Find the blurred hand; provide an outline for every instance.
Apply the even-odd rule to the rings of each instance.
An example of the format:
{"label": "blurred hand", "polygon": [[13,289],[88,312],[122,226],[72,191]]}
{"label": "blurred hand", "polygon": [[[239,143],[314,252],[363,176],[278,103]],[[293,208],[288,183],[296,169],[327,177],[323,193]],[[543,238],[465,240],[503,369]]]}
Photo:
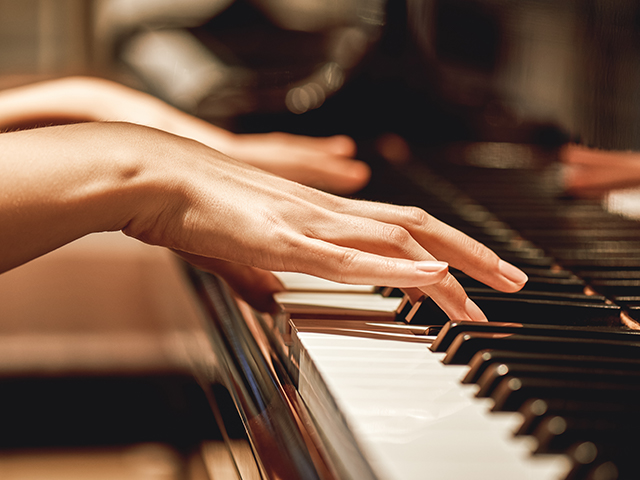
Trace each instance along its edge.
{"label": "blurred hand", "polygon": [[354,141],[345,135],[326,138],[316,138],[276,132],[264,134],[234,134],[179,110],[152,96],[117,83],[102,79],[87,77],[67,77],[7,90],[0,92],[0,128],[26,127],[83,121],[123,121],[152,127],[201,142],[232,157],[288,179],[337,194],[348,194],[360,189],[369,181],[370,171],[366,163],[352,159],[356,152]]}
{"label": "blurred hand", "polygon": [[589,148],[577,145],[567,145],[560,151],[560,159],[564,166],[563,179],[565,189],[571,193],[584,196],[600,196],[613,189],[631,187],[640,185],[640,153],[628,151],[608,151]]}
{"label": "blurred hand", "polygon": [[236,135],[230,147],[222,152],[262,169],[299,183],[337,194],[349,194],[361,189],[368,183],[371,172],[367,164],[353,159],[356,152],[355,142],[350,138],[342,135],[320,138],[276,132],[264,134],[244,134]]}

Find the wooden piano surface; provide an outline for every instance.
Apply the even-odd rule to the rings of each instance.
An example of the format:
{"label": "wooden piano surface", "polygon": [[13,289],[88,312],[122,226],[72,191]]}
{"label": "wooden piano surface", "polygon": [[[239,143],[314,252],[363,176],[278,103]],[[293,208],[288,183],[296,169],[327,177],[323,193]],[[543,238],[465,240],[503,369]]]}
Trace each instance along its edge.
{"label": "wooden piano surface", "polygon": [[0,478],[8,480],[155,479],[159,480],[235,478],[260,478],[245,436],[233,434],[235,417],[227,415],[229,441],[225,445],[212,405],[220,407],[228,396],[215,380],[216,361],[204,331],[200,311],[173,255],[162,249],[148,246],[117,233],[89,236],[0,276]]}

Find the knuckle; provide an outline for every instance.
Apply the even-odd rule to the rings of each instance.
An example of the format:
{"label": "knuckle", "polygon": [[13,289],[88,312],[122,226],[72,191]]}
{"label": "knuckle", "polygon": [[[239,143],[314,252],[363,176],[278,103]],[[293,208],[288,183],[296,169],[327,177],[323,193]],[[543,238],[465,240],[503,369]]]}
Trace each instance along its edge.
{"label": "knuckle", "polygon": [[408,226],[412,228],[425,228],[431,221],[432,217],[423,210],[418,207],[409,206],[407,207],[403,207],[404,211],[405,220]]}
{"label": "knuckle", "polygon": [[382,234],[383,238],[393,245],[400,246],[404,245],[411,240],[411,236],[409,232],[404,228],[400,226],[396,225],[384,225],[382,229]]}
{"label": "knuckle", "polygon": [[472,259],[484,261],[488,261],[495,257],[496,257],[495,253],[483,244],[469,237],[466,237],[466,241],[465,250],[469,253],[468,257]]}
{"label": "knuckle", "polygon": [[359,252],[355,250],[351,249],[346,249],[342,254],[340,262],[340,267],[345,269],[349,269],[353,267],[357,262],[359,256]]}
{"label": "knuckle", "polygon": [[338,282],[347,283],[352,277],[352,271],[356,269],[358,261],[361,253],[353,249],[346,249],[342,254],[340,260],[337,265],[332,265],[333,269],[333,273],[336,277]]}

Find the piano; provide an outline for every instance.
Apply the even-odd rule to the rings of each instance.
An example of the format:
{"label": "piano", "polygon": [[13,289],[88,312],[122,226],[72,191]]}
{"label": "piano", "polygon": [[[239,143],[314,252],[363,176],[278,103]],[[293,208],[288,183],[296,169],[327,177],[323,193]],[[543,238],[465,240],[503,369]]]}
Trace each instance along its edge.
{"label": "piano", "polygon": [[[630,2],[495,2],[457,1],[407,1],[405,8],[391,2],[386,13],[389,24],[369,64],[320,108],[306,117],[277,116],[268,127],[300,132],[324,131],[332,121],[359,140],[359,155],[375,168],[372,182],[358,197],[418,206],[484,243],[529,274],[530,281],[519,294],[499,294],[459,272],[453,272],[491,321],[485,325],[448,320],[429,299],[407,305],[401,293],[377,285],[365,292],[292,279],[291,290],[280,296],[281,313],[274,316],[255,313],[215,278],[191,270],[188,274],[210,319],[209,333],[221,357],[227,387],[242,418],[264,478],[458,479],[462,478],[603,479],[637,478],[639,468],[635,462],[638,386],[640,253],[638,220],[609,211],[600,198],[577,198],[566,193],[562,185],[561,146],[570,141],[607,149],[634,149],[639,137],[633,111],[634,99],[627,82],[637,78],[636,39],[638,7]],[[264,128],[264,115],[239,116],[238,123],[249,130]],[[370,296],[347,308],[350,296]],[[390,308],[384,313],[373,306],[387,300]],[[593,72],[607,71],[607,79]]]}
{"label": "piano", "polygon": [[[531,281],[517,295],[497,293],[459,272],[453,272],[491,321],[483,325],[448,320],[428,298],[412,303],[390,286],[343,286],[298,276],[283,278],[290,290],[279,296],[281,312],[271,316],[254,311],[216,277],[179,263],[158,251],[121,255],[119,263],[94,257],[83,270],[63,252],[33,264],[39,284],[26,274],[23,285],[31,300],[17,301],[12,285],[26,270],[13,271],[3,285],[4,354],[0,401],[4,430],[0,461],[0,477],[17,479],[45,471],[52,478],[99,478],[100,473],[118,478],[410,479],[510,478],[608,480],[638,478],[637,447],[640,353],[640,223],[605,209],[600,199],[571,197],[561,188],[558,148],[571,137],[602,148],[635,148],[633,101],[606,103],[613,91],[629,92],[636,84],[632,51],[637,8],[632,2],[575,1],[571,2],[409,1],[405,3],[360,2],[369,9],[367,32],[376,37],[360,66],[342,70],[348,83],[306,112],[274,113],[274,98],[285,95],[268,68],[259,86],[263,101],[253,113],[236,112],[234,126],[247,131],[278,129],[301,133],[349,133],[359,141],[359,157],[373,165],[373,181],[358,197],[419,206],[484,243],[528,273]],[[628,67],[586,82],[577,72],[600,67],[609,60]],[[224,91],[201,101],[199,115],[219,120],[215,104]],[[48,320],[64,322],[63,333],[45,340]],[[223,14],[209,25],[189,29],[204,42]],[[22,337],[15,333],[25,322],[44,335]],[[574,38],[585,39],[590,53],[572,51]],[[109,331],[97,334],[82,322],[85,317]],[[79,278],[70,290],[59,280],[72,274]],[[535,60],[545,66],[534,73],[523,68]],[[597,122],[604,111],[608,122]],[[133,333],[123,326],[133,321]]]}
{"label": "piano", "polygon": [[[305,470],[314,466],[316,478],[567,478],[635,478],[637,471],[632,452],[639,359],[637,300],[630,280],[636,276],[637,250],[621,241],[612,243],[606,238],[633,238],[640,226],[636,221],[607,213],[596,201],[563,198],[548,165],[538,172],[529,169],[499,170],[463,165],[447,165],[438,174],[417,160],[402,167],[402,182],[423,201],[422,206],[479,238],[529,273],[530,283],[518,294],[499,294],[456,272],[471,296],[488,314],[489,324],[452,323],[425,300],[407,321],[391,304],[388,315],[348,313],[337,302],[333,313],[319,302],[305,310],[295,306],[287,294],[282,297],[283,318],[258,314],[236,299],[220,281],[192,271],[193,282],[212,319],[210,334],[216,341],[216,351],[222,352],[236,405],[243,411],[246,430],[259,429],[254,446],[269,478],[314,478]],[[297,440],[305,454],[288,452],[296,423],[302,430]],[[374,296],[381,293],[330,293],[320,284],[315,295]],[[273,451],[273,442],[284,442],[277,450],[290,470],[270,464],[278,457]],[[292,409],[282,432],[275,430],[285,406]],[[270,425],[266,452],[260,455],[259,439]],[[445,175],[457,178],[461,187],[450,184]],[[532,215],[522,219],[514,213],[524,210]],[[294,282],[292,288],[313,289],[306,281],[298,288]],[[267,389],[258,397],[258,385]]]}

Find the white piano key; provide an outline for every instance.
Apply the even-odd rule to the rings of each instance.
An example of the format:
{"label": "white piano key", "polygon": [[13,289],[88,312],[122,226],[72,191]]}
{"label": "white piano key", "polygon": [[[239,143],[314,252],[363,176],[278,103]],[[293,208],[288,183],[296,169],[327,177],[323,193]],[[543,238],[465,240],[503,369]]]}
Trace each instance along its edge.
{"label": "white piano key", "polygon": [[328,292],[363,293],[375,293],[377,286],[369,285],[356,285],[339,283],[306,274],[291,272],[273,272],[274,274],[288,291],[305,291]]}
{"label": "white piano key", "polygon": [[[491,400],[474,398],[475,387],[459,383],[469,367],[443,365],[440,361],[443,355],[431,352],[425,344],[307,332],[297,332],[301,348],[299,391],[327,437],[339,438],[337,451],[347,468],[359,468],[345,431],[351,434],[377,477],[384,479],[409,479],[456,480],[464,478],[500,480],[505,479],[552,480],[565,476],[570,466],[563,456],[531,457],[527,445],[513,440],[511,436],[518,419],[517,414],[490,414],[488,410]],[[397,368],[379,368],[386,362]]]}
{"label": "white piano key", "polygon": [[290,292],[279,292],[274,295],[275,300],[284,307],[298,307],[342,309],[367,312],[391,313],[396,312],[402,303],[403,299],[395,297],[386,297],[376,294],[343,293],[323,292]]}

